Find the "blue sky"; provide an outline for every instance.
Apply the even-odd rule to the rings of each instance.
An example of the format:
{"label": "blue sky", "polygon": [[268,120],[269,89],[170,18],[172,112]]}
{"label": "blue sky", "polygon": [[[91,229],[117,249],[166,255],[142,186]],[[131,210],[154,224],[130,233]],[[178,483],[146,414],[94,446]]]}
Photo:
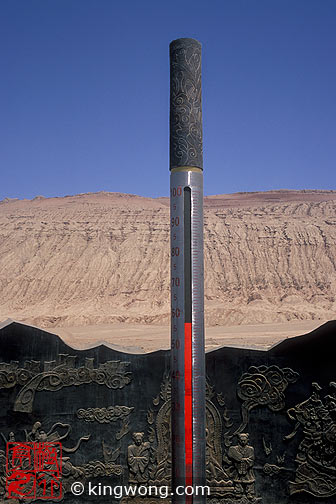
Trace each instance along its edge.
{"label": "blue sky", "polygon": [[180,37],[193,37],[201,41],[203,48],[204,193],[213,194],[276,189],[336,189],[336,63],[336,2],[332,0],[168,0],[115,1],[111,0],[1,0],[0,5],[0,199],[7,197],[32,198],[37,195],[56,196],[104,190],[151,196],[166,196],[169,192],[168,126],[169,122],[169,67],[168,50],[170,41]]}

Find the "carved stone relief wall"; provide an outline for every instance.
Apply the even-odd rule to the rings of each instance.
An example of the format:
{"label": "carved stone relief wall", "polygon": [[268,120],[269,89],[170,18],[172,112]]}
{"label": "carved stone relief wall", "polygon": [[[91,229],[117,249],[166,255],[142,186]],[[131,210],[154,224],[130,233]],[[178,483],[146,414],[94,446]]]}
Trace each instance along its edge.
{"label": "carved stone relief wall", "polygon": [[[171,419],[170,355],[168,351],[142,355],[121,354],[104,346],[82,351],[73,350],[55,336],[36,329],[15,323],[0,330],[0,490],[0,501],[4,500],[6,480],[6,445],[7,441],[48,442],[61,442],[63,451],[63,502],[71,504],[87,501],[87,496],[75,497],[70,492],[71,483],[78,481],[85,483],[91,481],[109,485],[170,485],[171,467],[170,433]],[[207,500],[212,504],[334,504],[336,497],[336,388],[335,363],[336,359],[335,324],[308,336],[287,340],[267,352],[230,348],[219,349],[206,354],[207,374],[206,423],[206,477],[212,493]],[[152,504],[163,501],[158,499],[137,499],[143,504]]]}

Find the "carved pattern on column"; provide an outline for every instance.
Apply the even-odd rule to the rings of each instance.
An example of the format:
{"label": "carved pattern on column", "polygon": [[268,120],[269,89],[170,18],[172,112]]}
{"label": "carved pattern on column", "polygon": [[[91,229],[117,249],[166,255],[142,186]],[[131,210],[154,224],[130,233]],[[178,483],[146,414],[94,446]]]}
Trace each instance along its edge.
{"label": "carved pattern on column", "polygon": [[170,168],[187,166],[203,168],[202,125],[201,80],[201,45],[197,40],[183,38],[172,42],[170,46],[170,63],[171,67],[170,90]]}

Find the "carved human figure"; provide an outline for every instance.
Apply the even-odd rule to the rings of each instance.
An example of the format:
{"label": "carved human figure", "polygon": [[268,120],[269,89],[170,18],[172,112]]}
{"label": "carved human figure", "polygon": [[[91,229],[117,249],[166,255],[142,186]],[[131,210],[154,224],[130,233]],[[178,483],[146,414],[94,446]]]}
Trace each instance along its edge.
{"label": "carved human figure", "polygon": [[300,443],[296,458],[297,463],[302,463],[306,461],[308,453],[309,451],[316,459],[320,458],[320,453],[322,444],[323,426],[331,421],[328,410],[324,405],[320,397],[321,386],[316,382],[312,382],[312,395],[306,400],[287,411],[288,416],[292,420],[297,422],[292,433],[285,437],[286,441],[295,436],[300,426],[303,428],[303,439]]}
{"label": "carved human figure", "polygon": [[254,448],[248,444],[249,436],[247,433],[240,433],[238,436],[238,445],[230,447],[228,451],[228,457],[232,460],[234,468],[233,475],[233,480],[235,484],[236,491],[238,495],[244,495],[249,499],[254,499],[255,495],[255,477],[253,467],[255,458],[254,453]]}
{"label": "carved human figure", "polygon": [[298,465],[296,469],[295,480],[289,482],[289,489],[290,495],[297,493],[306,492],[317,497],[330,497],[336,495],[336,420],[335,416],[336,406],[336,382],[330,382],[330,393],[321,398],[321,386],[316,382],[312,382],[312,392],[309,398],[293,407],[287,411],[288,417],[295,422],[294,430],[283,439],[290,440],[301,430],[301,439],[297,450],[296,461]]}
{"label": "carved human figure", "polygon": [[[59,443],[68,437],[71,431],[71,424],[64,424],[60,422],[54,423],[48,432],[47,432],[42,429],[42,425],[40,421],[36,421],[32,427],[32,429],[29,433],[25,430],[26,436],[26,441],[31,442],[35,442],[39,443],[50,442]],[[72,448],[67,447],[62,444],[62,452],[69,453],[73,453],[77,451],[83,441],[89,441],[90,435],[80,437],[77,442]],[[66,459],[63,455],[62,461],[65,462]],[[61,434],[57,429],[58,426],[61,430]]]}
{"label": "carved human figure", "polygon": [[132,436],[134,443],[128,446],[128,455],[129,477],[129,482],[131,483],[146,482],[148,479],[148,473],[149,455],[150,443],[143,440],[144,436],[144,432],[134,432]]}
{"label": "carved human figure", "polygon": [[27,441],[32,442],[38,442],[39,440],[41,424],[42,423],[38,421],[34,423],[34,424],[31,431],[27,434],[26,433]]}
{"label": "carved human figure", "polygon": [[40,430],[38,437],[38,440],[41,444],[42,442],[46,442],[48,441],[48,437],[47,433],[43,430]]}

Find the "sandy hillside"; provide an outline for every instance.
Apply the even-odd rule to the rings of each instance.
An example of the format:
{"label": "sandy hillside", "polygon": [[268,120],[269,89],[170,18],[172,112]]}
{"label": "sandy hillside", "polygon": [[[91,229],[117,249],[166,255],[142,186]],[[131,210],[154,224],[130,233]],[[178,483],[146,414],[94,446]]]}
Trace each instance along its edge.
{"label": "sandy hillside", "polygon": [[[153,199],[124,194],[103,192],[58,198],[37,197],[33,200],[4,200],[0,204],[0,320],[12,318],[49,329],[126,323],[168,326],[170,305],[169,292],[169,199],[163,198]],[[324,321],[336,318],[336,191],[274,191],[263,193],[243,193],[205,197],[205,279],[206,325],[211,327],[286,323],[304,321],[315,327]]]}

